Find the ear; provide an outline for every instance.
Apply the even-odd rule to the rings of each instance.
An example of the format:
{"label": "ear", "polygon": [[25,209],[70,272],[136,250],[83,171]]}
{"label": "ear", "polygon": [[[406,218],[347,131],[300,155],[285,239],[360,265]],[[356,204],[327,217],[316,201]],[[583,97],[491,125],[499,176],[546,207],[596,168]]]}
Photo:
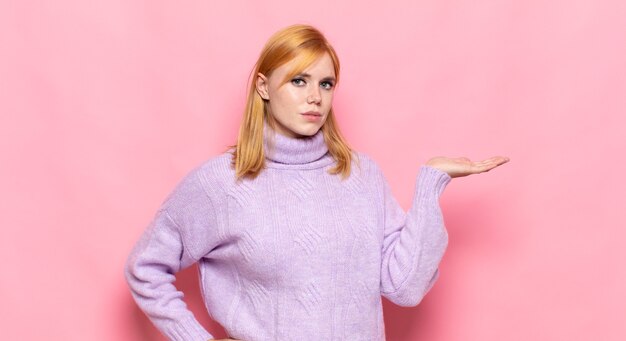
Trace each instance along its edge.
{"label": "ear", "polygon": [[258,73],[256,81],[256,90],[263,99],[268,100],[269,100],[269,94],[268,89],[269,85],[268,80],[262,73]]}

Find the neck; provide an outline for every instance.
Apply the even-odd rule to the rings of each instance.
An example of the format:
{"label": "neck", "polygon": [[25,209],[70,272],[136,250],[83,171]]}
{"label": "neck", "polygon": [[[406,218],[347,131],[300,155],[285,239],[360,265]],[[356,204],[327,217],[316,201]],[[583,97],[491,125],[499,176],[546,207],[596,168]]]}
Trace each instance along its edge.
{"label": "neck", "polygon": [[321,129],[315,134],[311,136],[297,137],[285,136],[273,130],[265,121],[264,126],[264,146],[265,156],[268,161],[281,164],[291,164],[298,165],[310,163],[321,159],[327,154],[328,149],[324,139],[323,133]]}

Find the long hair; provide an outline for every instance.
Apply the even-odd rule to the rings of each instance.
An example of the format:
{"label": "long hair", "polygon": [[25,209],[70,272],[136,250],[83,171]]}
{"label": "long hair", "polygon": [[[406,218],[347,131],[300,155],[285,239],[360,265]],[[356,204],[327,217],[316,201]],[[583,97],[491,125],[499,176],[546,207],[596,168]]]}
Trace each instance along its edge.
{"label": "long hair", "polygon": [[[339,60],[335,51],[320,31],[309,25],[296,24],[285,28],[271,36],[262,51],[251,74],[246,105],[239,131],[237,143],[229,148],[234,148],[232,162],[236,172],[236,179],[247,177],[254,178],[265,168],[265,154],[263,141],[264,119],[273,130],[276,125],[268,110],[268,104],[259,94],[256,89],[256,80],[258,73],[270,75],[273,70],[290,61],[297,56],[299,61],[283,80],[281,85],[288,82],[290,78],[301,72],[325,53],[329,54],[334,66],[336,84],[338,84],[340,67]],[[350,175],[352,151],[340,132],[331,106],[327,119],[321,128],[329,152],[336,162],[336,166],[329,170],[329,174],[340,174],[343,180]]]}

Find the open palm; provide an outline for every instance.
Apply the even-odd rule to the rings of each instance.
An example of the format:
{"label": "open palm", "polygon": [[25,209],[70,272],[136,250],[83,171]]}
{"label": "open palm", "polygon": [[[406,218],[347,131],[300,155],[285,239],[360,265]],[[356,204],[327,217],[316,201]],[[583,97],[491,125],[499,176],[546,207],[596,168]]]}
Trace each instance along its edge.
{"label": "open palm", "polygon": [[459,177],[486,172],[509,161],[509,157],[495,156],[482,161],[472,161],[465,157],[452,158],[444,157],[435,157],[430,159],[426,164],[427,165],[438,169],[447,173],[452,178]]}

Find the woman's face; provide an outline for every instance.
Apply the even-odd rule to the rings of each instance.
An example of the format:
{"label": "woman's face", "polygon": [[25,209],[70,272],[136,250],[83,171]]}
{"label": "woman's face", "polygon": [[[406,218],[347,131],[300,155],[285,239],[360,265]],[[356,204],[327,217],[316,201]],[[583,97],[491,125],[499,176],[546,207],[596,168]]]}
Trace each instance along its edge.
{"label": "woman's face", "polygon": [[311,136],[317,133],[327,118],[331,107],[336,80],[333,64],[329,54],[325,53],[302,72],[283,85],[279,84],[291,69],[296,59],[289,61],[273,71],[268,78],[259,72],[256,84],[257,90],[263,99],[268,101],[270,114],[275,119],[277,132],[286,136],[295,137]]}

